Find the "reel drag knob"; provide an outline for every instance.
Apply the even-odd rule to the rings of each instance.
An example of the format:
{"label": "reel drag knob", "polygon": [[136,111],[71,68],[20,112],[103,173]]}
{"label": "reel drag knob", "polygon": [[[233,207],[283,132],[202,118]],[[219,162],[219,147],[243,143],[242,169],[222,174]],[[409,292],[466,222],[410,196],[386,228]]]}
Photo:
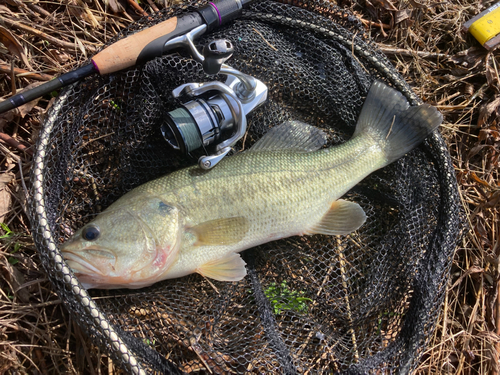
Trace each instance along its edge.
{"label": "reel drag knob", "polygon": [[229,57],[233,54],[234,50],[233,44],[229,40],[225,39],[217,39],[206,44],[203,49],[202,53],[204,57],[203,66],[204,71],[208,74],[218,74],[222,66]]}

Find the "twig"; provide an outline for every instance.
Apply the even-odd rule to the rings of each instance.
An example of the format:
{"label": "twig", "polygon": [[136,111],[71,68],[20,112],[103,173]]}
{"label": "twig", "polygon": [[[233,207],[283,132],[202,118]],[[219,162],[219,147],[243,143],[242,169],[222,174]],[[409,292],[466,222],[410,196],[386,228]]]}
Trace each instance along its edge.
{"label": "twig", "polygon": [[11,79],[11,91],[12,95],[16,95],[16,91],[15,76],[14,70],[15,71],[14,63],[14,59],[12,59],[11,62],[10,71],[9,71]]}
{"label": "twig", "polygon": [[341,283],[345,293],[345,298],[346,306],[350,327],[351,338],[353,345],[355,363],[359,361],[359,354],[357,346],[356,334],[353,325],[352,314],[350,304],[349,296],[350,296],[348,284],[347,285],[348,279],[345,268],[346,264],[346,260],[343,251],[345,249],[342,245],[341,241],[337,237],[337,246],[336,250],[339,257],[340,268],[342,283]]}
{"label": "twig", "polygon": [[88,363],[91,375],[95,375],[97,373],[94,369],[92,360],[89,351],[89,347],[87,346],[80,329],[77,325],[76,322],[73,322],[74,326],[74,332],[75,332],[78,339],[79,340],[84,353],[84,357],[87,359],[87,363]]}
{"label": "twig", "polygon": [[[14,76],[21,75],[24,77],[36,80],[42,81],[46,81],[50,80],[54,78],[55,77],[47,74],[31,72],[27,70],[13,67]],[[0,72],[4,73],[9,74],[13,71],[12,70],[10,66],[4,64],[0,64]]]}
{"label": "twig", "polygon": [[196,354],[210,374],[213,374],[213,372],[208,364],[203,357],[202,354],[205,354],[198,342],[198,337],[192,336],[189,339],[191,350],[196,353]]}
{"label": "twig", "polygon": [[35,12],[39,13],[45,17],[48,17],[46,18],[53,16],[49,12],[37,5],[29,2],[25,4],[28,5],[26,6]]}
{"label": "twig", "polygon": [[390,30],[391,28],[391,26],[383,23],[379,23],[363,19],[361,19],[361,22],[366,26],[374,26],[378,27],[382,29],[386,29]]}
{"label": "twig", "polygon": [[[37,36],[50,42],[59,47],[68,49],[73,50],[77,49],[78,47],[76,43],[62,41],[43,32],[26,25],[20,22],[10,20],[4,17],[0,17],[0,21],[11,27],[16,28],[30,34]],[[87,42],[85,47],[92,53],[96,52],[96,48]]]}
{"label": "twig", "polygon": [[391,125],[385,140],[387,140],[389,137],[392,131],[396,116],[394,114],[393,119]]}
{"label": "twig", "polygon": [[148,16],[148,13],[144,11],[144,9],[137,3],[133,0],[127,0],[128,4],[133,8],[134,8],[137,13],[143,16]]}
{"label": "twig", "polygon": [[4,141],[9,145],[27,153],[28,154],[32,156],[33,155],[33,151],[29,148],[16,140],[10,136],[4,133],[0,132],[0,139]]}
{"label": "twig", "polygon": [[3,144],[5,142],[0,142],[0,152],[3,152],[7,157],[7,155],[17,162],[20,158],[19,156],[14,153],[8,148]]}
{"label": "twig", "polygon": [[29,193],[27,187],[25,183],[24,178],[22,167],[23,167],[21,159],[20,159],[16,162],[18,162],[19,171],[21,179],[21,183],[23,188],[24,195],[24,199],[20,199],[19,202],[21,205],[24,211],[24,212],[28,212],[25,202],[27,202],[29,198]]}
{"label": "twig", "polygon": [[239,151],[242,152],[245,150],[245,146],[246,140],[249,130],[247,127],[247,131],[246,131],[242,141],[242,149]]}
{"label": "twig", "polygon": [[449,58],[449,55],[441,53],[436,53],[421,51],[403,49],[399,48],[395,48],[380,44],[378,44],[379,49],[386,54],[391,55],[400,55],[408,57],[415,57],[415,55],[419,57],[426,58],[446,59]]}
{"label": "twig", "polygon": [[214,290],[219,296],[220,294],[220,293],[217,287],[211,282],[209,278],[200,273],[200,274],[208,283]]}
{"label": "twig", "polygon": [[465,330],[467,334],[463,345],[463,349],[460,355],[458,367],[456,371],[457,375],[458,374],[462,373],[462,369],[463,369],[466,358],[465,356],[469,349],[469,344],[471,340],[473,330],[475,321],[479,307],[480,299],[484,287],[481,285],[475,294],[476,303],[475,303],[469,318],[467,326]]}
{"label": "twig", "polygon": [[275,51],[277,51],[277,48],[270,44],[259,31],[254,28],[252,28],[260,37],[261,35],[261,37],[268,46]]}
{"label": "twig", "polygon": [[155,12],[159,12],[159,10],[157,6],[156,6],[152,0],[147,0],[148,2],[148,3],[153,10]]}
{"label": "twig", "polygon": [[[495,333],[500,336],[500,279],[497,283],[497,297],[495,303],[496,304],[495,308],[495,320],[496,328]],[[498,370],[499,359],[500,353],[500,342],[496,342],[494,345],[495,350],[493,354],[495,363],[497,364],[497,368],[493,368],[492,375],[498,375],[499,371]],[[498,272],[500,272],[500,265],[498,268]]]}

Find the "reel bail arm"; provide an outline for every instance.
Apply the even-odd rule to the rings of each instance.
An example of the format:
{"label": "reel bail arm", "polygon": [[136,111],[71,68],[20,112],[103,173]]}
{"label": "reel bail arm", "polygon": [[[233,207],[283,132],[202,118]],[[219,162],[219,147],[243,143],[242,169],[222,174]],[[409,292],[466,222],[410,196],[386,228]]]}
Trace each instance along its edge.
{"label": "reel bail arm", "polygon": [[[221,73],[228,76],[225,82],[214,81],[202,83],[186,83],[176,88],[171,92],[174,98],[185,96],[193,99],[184,103],[178,108],[168,113],[165,124],[161,128],[164,138],[171,147],[187,155],[197,149],[215,144],[215,154],[200,157],[198,161],[199,167],[206,170],[215,166],[223,157],[227,155],[236,142],[243,137],[246,131],[246,116],[266,100],[268,89],[264,83],[225,64],[234,51],[232,43],[225,39],[215,40],[205,44],[202,55],[194,45],[193,39],[205,31],[207,26],[203,25],[182,36],[173,39],[167,43],[179,47],[185,47],[190,50],[192,58],[202,64],[204,71],[208,74],[216,74]],[[216,93],[207,99],[199,97],[210,92]],[[229,132],[233,133],[227,140],[222,138]]]}

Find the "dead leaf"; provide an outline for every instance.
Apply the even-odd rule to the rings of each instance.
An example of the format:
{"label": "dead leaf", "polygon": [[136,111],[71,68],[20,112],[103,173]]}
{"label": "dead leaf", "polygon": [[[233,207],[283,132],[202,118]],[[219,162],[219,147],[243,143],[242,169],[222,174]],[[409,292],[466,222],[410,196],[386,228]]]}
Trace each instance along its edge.
{"label": "dead leaf", "polygon": [[451,287],[450,290],[453,289],[462,282],[463,279],[468,276],[475,273],[483,273],[484,271],[484,269],[480,267],[476,266],[472,266],[463,273],[454,283]]}
{"label": "dead leaf", "polygon": [[387,10],[392,11],[397,11],[398,9],[394,6],[390,0],[373,0],[373,3],[378,5],[382,7]]}
{"label": "dead leaf", "polygon": [[484,207],[488,208],[492,208],[497,206],[500,201],[500,191],[496,191],[496,192],[492,194],[489,200],[485,203]]}
{"label": "dead leaf", "polygon": [[0,132],[3,131],[3,128],[14,119],[14,115],[13,111],[7,111],[7,112],[0,114]]}
{"label": "dead leaf", "polygon": [[483,127],[484,124],[487,123],[489,118],[494,114],[496,115],[494,116],[500,116],[500,96],[497,96],[495,99],[488,103],[484,105],[480,108],[478,121],[477,124],[478,127]]}
{"label": "dead leaf", "polygon": [[467,154],[467,158],[470,159],[474,156],[482,152],[483,149],[492,147],[491,145],[483,144],[478,144],[471,148],[469,152]]}
{"label": "dead leaf", "polygon": [[11,200],[11,195],[7,188],[7,184],[11,182],[14,179],[15,175],[9,172],[10,173],[2,173],[0,176],[0,222],[4,222],[5,217],[9,211]]}
{"label": "dead leaf", "polygon": [[123,13],[125,10],[125,8],[116,0],[108,0],[107,3],[114,14]]}
{"label": "dead leaf", "polygon": [[413,0],[409,0],[410,3],[413,7],[418,8],[423,8],[427,9],[438,6],[444,4],[446,4],[446,2],[442,2],[432,3],[428,5],[419,3],[417,1]]}
{"label": "dead leaf", "polygon": [[8,283],[10,288],[14,294],[15,298],[19,298],[23,303],[29,303],[30,295],[29,291],[25,287],[21,287],[26,283],[25,278],[22,272],[18,270],[16,266],[9,263],[8,261],[8,257],[5,257],[6,262],[2,264],[0,268],[3,274],[3,279]]}
{"label": "dead leaf", "polygon": [[492,188],[491,187],[488,183],[477,176],[475,172],[471,172],[470,175],[473,180],[478,183],[488,188]]}
{"label": "dead leaf", "polygon": [[3,5],[0,5],[0,13],[4,14],[8,14],[10,16],[16,16],[16,14],[10,10],[10,9]]}
{"label": "dead leaf", "polygon": [[498,73],[497,73],[495,68],[490,64],[490,56],[493,56],[494,59],[495,57],[490,53],[489,52],[485,59],[485,73],[487,80],[489,86],[492,87],[497,83],[498,83]]}
{"label": "dead leaf", "polygon": [[461,52],[449,57],[449,61],[450,61],[464,68],[471,70],[478,67],[484,63],[484,59],[487,53],[485,49],[481,47],[473,47]]}
{"label": "dead leaf", "polygon": [[494,149],[494,147],[489,145],[500,140],[500,134],[498,130],[494,127],[490,128],[486,128],[480,129],[480,131],[478,137],[479,141],[484,142],[488,143],[486,144],[488,145]]}
{"label": "dead leaf", "polygon": [[79,38],[75,36],[75,41],[80,50],[84,56],[86,59],[87,57],[87,53],[85,48],[83,44]]}
{"label": "dead leaf", "polygon": [[0,25],[0,42],[4,44],[8,49],[10,53],[20,58],[29,70],[33,70],[31,66],[28,61],[23,48],[14,35],[8,30]]}
{"label": "dead leaf", "polygon": [[86,20],[91,24],[92,28],[97,29],[101,28],[101,26],[91,11],[89,7],[86,2],[81,1],[83,0],[78,0],[78,5],[83,7],[85,11],[84,15],[85,15]]}
{"label": "dead leaf", "polygon": [[51,49],[48,51],[52,58],[58,62],[58,63],[63,64],[67,62],[70,58],[70,56],[69,56],[65,53],[55,49]]}
{"label": "dead leaf", "polygon": [[395,24],[398,24],[403,21],[410,18],[412,14],[412,11],[409,9],[404,9],[396,12],[395,17]]}
{"label": "dead leaf", "polygon": [[26,283],[25,278],[23,274],[17,267],[13,266],[12,267],[12,271],[13,269],[11,280],[11,284],[14,289],[14,292],[19,299],[24,303],[28,303],[30,298],[30,294],[27,288],[22,286]]}

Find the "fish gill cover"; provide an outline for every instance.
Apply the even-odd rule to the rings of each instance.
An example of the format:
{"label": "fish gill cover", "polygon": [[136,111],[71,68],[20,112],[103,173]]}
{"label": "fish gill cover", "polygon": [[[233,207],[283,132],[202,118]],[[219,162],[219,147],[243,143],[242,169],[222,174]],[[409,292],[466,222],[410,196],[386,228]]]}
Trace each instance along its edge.
{"label": "fish gill cover", "polygon": [[[167,373],[376,373],[408,373],[414,369],[434,328],[442,301],[461,221],[457,189],[449,156],[439,133],[428,138],[425,143],[391,165],[370,175],[343,197],[359,204],[367,214],[367,223],[351,235],[294,237],[265,244],[241,254],[247,265],[247,277],[238,282],[209,281],[197,274],[161,282],[140,290],[84,290],[60,256],[59,246],[94,216],[136,186],[196,162],[169,149],[159,131],[166,113],[180,104],[169,93],[182,83],[214,80],[203,73],[202,66],[181,51],[111,76],[88,78],[63,92],[46,120],[38,144],[32,176],[32,221],[35,241],[52,284],[81,327],[128,372]],[[265,1],[253,3],[242,17],[196,41],[198,49],[211,39],[228,38],[236,47],[230,65],[263,81],[269,88],[268,101],[248,116],[248,135],[235,147],[236,153],[249,147],[271,128],[287,120],[301,120],[326,131],[329,146],[345,142],[352,136],[361,107],[372,82],[378,78],[401,91],[412,105],[421,103],[379,50],[365,38],[358,19],[326,2],[307,0],[294,5]],[[191,3],[137,23],[122,33],[121,37],[202,4]]]}

